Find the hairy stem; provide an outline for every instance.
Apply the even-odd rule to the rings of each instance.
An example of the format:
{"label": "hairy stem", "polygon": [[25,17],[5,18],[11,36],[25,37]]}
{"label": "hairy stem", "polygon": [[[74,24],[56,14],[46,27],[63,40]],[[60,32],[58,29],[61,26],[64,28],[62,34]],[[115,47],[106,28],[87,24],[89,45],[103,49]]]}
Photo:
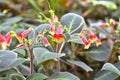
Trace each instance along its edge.
{"label": "hairy stem", "polygon": [[30,61],[30,67],[29,74],[32,75],[33,71],[33,65],[32,61],[33,63],[32,54],[30,49],[27,45],[26,48]]}
{"label": "hairy stem", "polygon": [[[56,51],[58,54],[61,53],[65,44],[65,42],[63,42],[59,50],[59,44],[56,45]],[[57,63],[57,71],[60,72],[60,58],[58,58]]]}

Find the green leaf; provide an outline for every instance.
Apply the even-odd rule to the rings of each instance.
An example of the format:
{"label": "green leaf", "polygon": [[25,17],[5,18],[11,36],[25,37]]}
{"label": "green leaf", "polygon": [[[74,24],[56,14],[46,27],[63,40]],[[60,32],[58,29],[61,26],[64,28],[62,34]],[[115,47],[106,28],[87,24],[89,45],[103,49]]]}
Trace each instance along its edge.
{"label": "green leaf", "polygon": [[29,74],[29,70],[31,69],[27,66],[23,65],[20,65],[17,67],[20,72],[24,75],[28,76]]}
{"label": "green leaf", "polygon": [[117,9],[117,6],[114,2],[110,1],[92,1],[93,5],[102,5],[109,9],[113,10]]}
{"label": "green leaf", "polygon": [[46,48],[38,47],[39,48],[34,48],[33,51],[34,57],[35,55],[35,59],[37,62],[37,64],[39,64],[45,61],[57,58],[64,56],[66,55],[62,53],[60,54],[48,51]]}
{"label": "green leaf", "polygon": [[54,80],[69,80],[65,78],[57,78],[55,79],[51,79]]}
{"label": "green leaf", "polygon": [[[114,72],[109,70],[103,70],[105,69],[101,70],[95,75],[95,76],[94,80],[114,80],[118,77],[120,76]],[[118,62],[113,65],[115,67],[120,71],[120,62]]]}
{"label": "green leaf", "polygon": [[98,61],[103,61],[107,59],[110,55],[111,51],[110,44],[109,46],[108,42],[104,41],[104,43],[103,41],[101,45],[97,47],[98,46],[92,46],[87,50],[83,52],[85,53],[92,58]]}
{"label": "green leaf", "polygon": [[14,17],[6,19],[4,23],[0,25],[1,26],[5,27],[5,26],[13,24],[19,22],[24,18],[21,17]]}
{"label": "green leaf", "polygon": [[24,56],[25,58],[26,53],[27,52],[23,49],[16,48],[18,49],[14,49],[13,51]]}
{"label": "green leaf", "polygon": [[120,76],[120,70],[113,65],[114,64],[109,63],[105,63],[102,68],[101,70],[108,70],[117,74]]}
{"label": "green leaf", "polygon": [[49,32],[50,28],[50,25],[48,24],[42,24],[38,26],[35,28],[35,31],[33,31],[29,34],[28,38],[31,39],[36,37],[38,33],[40,33],[44,31],[44,30],[48,30]]}
{"label": "green leaf", "polygon": [[9,79],[2,77],[0,77],[0,80],[9,80]]}
{"label": "green leaf", "polygon": [[36,4],[34,0],[28,0],[28,1],[30,4],[35,10],[35,11],[40,12],[41,11],[37,4]]}
{"label": "green leaf", "polygon": [[17,57],[17,54],[14,52],[6,50],[7,51],[0,50],[0,71],[6,70],[10,68],[10,65],[14,62]]}
{"label": "green leaf", "polygon": [[80,36],[76,36],[72,35],[69,40],[71,42],[73,42],[79,44],[83,44],[82,40],[81,40]]}
{"label": "green leaf", "polygon": [[13,67],[16,67],[20,65],[25,62],[25,59],[23,58],[16,58],[14,62],[9,66]]}
{"label": "green leaf", "polygon": [[10,75],[9,79],[12,80],[25,80],[24,76],[22,74],[18,73],[14,73],[10,74]]}
{"label": "green leaf", "polygon": [[77,14],[71,13],[67,13],[69,14],[65,14],[65,15],[61,17],[60,21],[63,26],[66,27],[67,27],[68,31],[68,33],[72,33],[70,34],[74,33],[78,33],[84,28],[86,28],[85,22],[82,16],[81,16]]}
{"label": "green leaf", "polygon": [[59,78],[65,78],[65,80],[81,80],[79,78],[72,74],[68,72],[57,72],[53,74],[50,78],[50,80],[56,79],[55,80]]}
{"label": "green leaf", "polygon": [[26,79],[27,80],[43,80],[47,78],[47,76],[43,74],[39,73],[35,73],[33,74]]}
{"label": "green leaf", "polygon": [[84,69],[85,71],[90,72],[88,71],[93,71],[93,69],[83,62],[81,61],[69,60],[68,61],[68,62],[76,65]]}

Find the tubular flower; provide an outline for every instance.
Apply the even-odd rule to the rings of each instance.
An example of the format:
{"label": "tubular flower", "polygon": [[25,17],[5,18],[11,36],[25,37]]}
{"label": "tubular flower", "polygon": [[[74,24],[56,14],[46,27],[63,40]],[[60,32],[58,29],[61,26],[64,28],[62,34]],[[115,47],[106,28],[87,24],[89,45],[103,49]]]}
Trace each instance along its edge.
{"label": "tubular flower", "polygon": [[4,50],[8,47],[6,46],[9,46],[12,40],[12,37],[9,31],[7,34],[3,36],[3,35],[0,34],[0,43],[3,51]]}
{"label": "tubular flower", "polygon": [[97,46],[101,45],[101,39],[97,38],[96,41],[96,46],[99,47]]}
{"label": "tubular flower", "polygon": [[90,29],[89,34],[89,39],[91,43],[95,42],[97,38],[97,37]]}
{"label": "tubular flower", "polygon": [[53,36],[53,41],[57,42],[55,43],[60,43],[64,41],[63,35],[63,31],[61,27],[58,27],[57,30]]}
{"label": "tubular flower", "polygon": [[104,28],[108,28],[109,26],[109,24],[107,23],[103,23],[99,25],[100,26],[98,27],[103,29]]}
{"label": "tubular flower", "polygon": [[86,40],[88,39],[84,36],[80,36],[80,38],[81,38],[83,43],[84,43],[85,46],[84,49],[88,49],[90,47],[91,43],[89,40]]}
{"label": "tubular flower", "polygon": [[25,32],[19,33],[17,34],[17,38],[20,43],[22,43],[23,39],[28,36],[28,34],[33,30],[30,28],[24,31]]}
{"label": "tubular flower", "polygon": [[55,26],[53,22],[51,20],[50,23],[50,33],[53,35],[55,32]]}
{"label": "tubular flower", "polygon": [[57,22],[59,19],[57,15],[55,15],[53,16],[54,22]]}
{"label": "tubular flower", "polygon": [[116,21],[112,19],[110,19],[110,24],[113,28],[116,23]]}
{"label": "tubular flower", "polygon": [[45,47],[50,46],[50,44],[45,36],[42,36],[42,41],[45,46]]}

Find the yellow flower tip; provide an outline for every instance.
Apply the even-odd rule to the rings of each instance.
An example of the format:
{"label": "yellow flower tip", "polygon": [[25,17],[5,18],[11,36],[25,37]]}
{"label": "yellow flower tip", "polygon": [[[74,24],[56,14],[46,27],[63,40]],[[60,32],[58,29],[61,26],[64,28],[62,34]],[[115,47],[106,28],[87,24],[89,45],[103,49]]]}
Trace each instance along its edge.
{"label": "yellow flower tip", "polygon": [[53,38],[53,41],[59,44],[63,42],[64,42],[64,38]]}
{"label": "yellow flower tip", "polygon": [[89,44],[85,45],[84,48],[85,49],[89,49],[89,48],[91,44],[90,42]]}
{"label": "yellow flower tip", "polygon": [[31,27],[28,29],[31,31],[33,31],[33,28]]}
{"label": "yellow flower tip", "polygon": [[7,48],[7,43],[3,43],[1,44],[2,50],[6,50]]}
{"label": "yellow flower tip", "polygon": [[97,39],[97,37],[92,37],[88,40],[92,43],[94,43]]}
{"label": "yellow flower tip", "polygon": [[17,36],[15,32],[14,31],[10,31],[10,34],[12,37]]}
{"label": "yellow flower tip", "polygon": [[96,45],[97,47],[102,44],[100,39],[97,39],[96,41]]}
{"label": "yellow flower tip", "polygon": [[52,35],[54,35],[56,33],[53,31],[48,32]]}

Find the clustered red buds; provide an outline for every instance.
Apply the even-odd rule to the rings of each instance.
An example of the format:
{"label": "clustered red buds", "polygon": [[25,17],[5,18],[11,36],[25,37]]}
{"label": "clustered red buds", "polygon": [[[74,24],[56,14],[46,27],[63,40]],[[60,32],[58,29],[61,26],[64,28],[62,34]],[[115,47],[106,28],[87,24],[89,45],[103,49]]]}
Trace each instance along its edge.
{"label": "clustered red buds", "polygon": [[90,47],[91,43],[94,43],[95,41],[96,45],[97,46],[101,45],[101,40],[89,29],[88,31],[88,35],[89,39],[87,39],[85,35],[81,34],[83,35],[80,34],[80,38],[81,38],[84,45],[85,46],[84,49],[88,49]]}

